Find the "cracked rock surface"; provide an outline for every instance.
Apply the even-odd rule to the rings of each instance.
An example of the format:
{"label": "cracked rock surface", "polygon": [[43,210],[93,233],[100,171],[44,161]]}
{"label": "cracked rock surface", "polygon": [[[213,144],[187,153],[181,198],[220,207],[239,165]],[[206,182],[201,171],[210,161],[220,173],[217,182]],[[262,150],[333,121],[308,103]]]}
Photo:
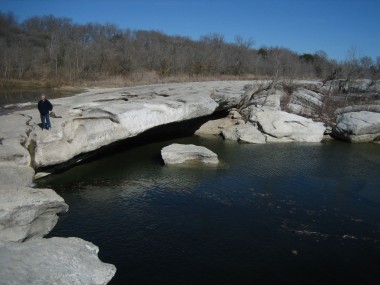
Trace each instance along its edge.
{"label": "cracked rock surface", "polygon": [[112,265],[102,263],[97,256],[97,247],[92,244],[80,239],[67,239],[61,238],[43,239],[42,237],[50,232],[57,222],[59,214],[68,211],[68,206],[60,196],[50,189],[38,189],[32,188],[33,178],[35,172],[33,168],[33,145],[29,140],[35,126],[37,114],[31,113],[30,115],[20,112],[1,116],[0,123],[0,284],[106,284],[114,276],[116,268]]}
{"label": "cracked rock surface", "polygon": [[0,241],[7,241],[20,242],[29,239],[41,238],[45,235],[50,232],[57,222],[58,218],[57,214],[67,212],[68,206],[60,196],[50,189],[36,189],[34,188],[10,185],[0,185]]}
{"label": "cracked rock surface", "polygon": [[338,138],[344,140],[351,142],[380,142],[380,107],[375,105],[365,105],[361,106],[351,106],[344,108],[336,110],[337,118],[337,126],[333,130],[333,135]]}
{"label": "cracked rock surface", "polygon": [[66,162],[78,155],[96,150],[111,143],[133,137],[157,126],[188,120],[210,115],[220,108],[227,109],[236,104],[244,92],[244,88],[248,81],[224,82],[209,82],[174,84],[168,84],[123,88],[95,89],[75,96],[53,100],[55,118],[52,118],[52,131],[43,131],[38,127],[39,119],[37,110],[26,110],[19,113],[31,117],[32,131],[29,136],[27,145],[36,146],[31,148],[33,164],[38,168],[44,167]]}
{"label": "cracked rock surface", "polygon": [[98,247],[91,243],[78,238],[50,238],[29,241],[22,243],[0,242],[0,284],[5,285],[17,284],[48,285],[52,284],[69,285],[103,285],[108,283],[112,278],[116,271],[115,266],[101,262],[98,257]]}

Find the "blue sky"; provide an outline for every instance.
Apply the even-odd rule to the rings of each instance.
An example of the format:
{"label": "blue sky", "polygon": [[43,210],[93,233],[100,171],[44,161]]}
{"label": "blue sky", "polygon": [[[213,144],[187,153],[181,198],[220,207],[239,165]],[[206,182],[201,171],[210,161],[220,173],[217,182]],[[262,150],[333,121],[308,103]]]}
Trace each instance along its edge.
{"label": "blue sky", "polygon": [[289,48],[300,53],[312,53],[319,50],[325,50],[330,58],[341,60],[346,58],[348,50],[355,48],[360,56],[368,55],[374,58],[380,55],[380,0],[236,0],[232,1],[224,0],[194,0],[190,1],[180,0],[123,0],[0,0],[0,11],[5,12],[13,12],[21,21],[31,16],[51,14],[57,16],[70,18],[77,23],[95,22],[102,23],[113,23],[122,28],[156,30],[172,35],[181,35],[196,39],[203,35],[216,32],[224,35],[227,41],[233,41],[236,35],[254,39],[256,48],[263,46],[279,46]]}

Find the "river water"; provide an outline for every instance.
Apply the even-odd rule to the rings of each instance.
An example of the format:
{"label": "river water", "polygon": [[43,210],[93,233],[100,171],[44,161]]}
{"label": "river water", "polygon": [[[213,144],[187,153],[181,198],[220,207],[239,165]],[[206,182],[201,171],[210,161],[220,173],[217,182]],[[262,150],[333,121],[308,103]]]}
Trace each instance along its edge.
{"label": "river water", "polygon": [[[46,95],[48,99],[53,99],[72,96],[79,93],[83,92],[85,90],[79,89],[58,90],[60,89],[45,89],[37,88],[32,91],[28,89],[16,89],[6,90],[0,89],[0,115],[4,115],[16,111],[35,108],[37,107],[37,102],[39,101],[42,94]],[[24,104],[29,103],[31,104]]]}
{"label": "river water", "polygon": [[[380,146],[369,144],[356,145],[337,142],[310,144],[275,144],[259,145],[241,144],[210,138],[191,137],[169,141],[158,142],[122,151],[39,181],[38,187],[51,187],[66,200],[70,207],[69,212],[60,219],[50,236],[76,236],[92,242],[100,247],[99,257],[103,261],[117,265],[117,272],[111,284],[380,284]],[[165,167],[160,158],[160,149],[173,142],[203,145],[217,153],[224,164],[221,168],[184,167]]]}

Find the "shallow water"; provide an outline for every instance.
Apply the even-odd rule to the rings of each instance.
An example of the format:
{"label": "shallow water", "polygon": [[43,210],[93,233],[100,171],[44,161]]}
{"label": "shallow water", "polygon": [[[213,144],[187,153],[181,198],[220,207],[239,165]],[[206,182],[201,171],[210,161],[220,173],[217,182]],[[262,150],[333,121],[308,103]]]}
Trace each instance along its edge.
{"label": "shallow water", "polygon": [[[100,247],[99,255],[102,260],[117,265],[117,274],[110,284],[354,284],[380,284],[380,146],[368,144],[354,145],[337,142],[319,144],[282,144],[252,145],[205,138],[194,137],[155,143],[127,150],[47,178],[38,182],[40,187],[53,187],[70,205],[69,213],[61,217],[58,224],[49,236],[76,236],[92,242]],[[216,152],[228,167],[214,168],[183,168],[163,166],[159,154],[161,148],[173,142],[192,143],[205,146]]]}

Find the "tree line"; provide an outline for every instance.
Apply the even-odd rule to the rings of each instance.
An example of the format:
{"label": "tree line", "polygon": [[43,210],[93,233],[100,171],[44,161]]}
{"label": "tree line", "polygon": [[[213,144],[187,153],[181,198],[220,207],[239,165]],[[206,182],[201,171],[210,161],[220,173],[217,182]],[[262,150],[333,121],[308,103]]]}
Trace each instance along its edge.
{"label": "tree line", "polygon": [[26,80],[53,80],[63,83],[70,83],[86,80],[106,79],[115,76],[129,77],[135,71],[145,71],[154,72],[162,77],[182,75],[191,76],[208,76],[231,75],[236,76],[251,75],[257,78],[269,78],[275,75],[287,78],[315,78],[327,80],[335,78],[361,78],[380,79],[380,56],[375,61],[367,56],[359,58],[354,52],[342,63],[329,59],[325,52],[319,51],[313,54],[299,54],[286,48],[276,47],[264,47],[255,49],[253,40],[237,36],[233,43],[227,42],[221,34],[208,34],[196,40],[181,36],[169,36],[161,32],[137,30],[121,29],[112,24],[76,24],[70,19],[51,16],[33,17],[19,23],[12,13],[5,14],[0,11],[0,78],[7,80],[15,79]]}

